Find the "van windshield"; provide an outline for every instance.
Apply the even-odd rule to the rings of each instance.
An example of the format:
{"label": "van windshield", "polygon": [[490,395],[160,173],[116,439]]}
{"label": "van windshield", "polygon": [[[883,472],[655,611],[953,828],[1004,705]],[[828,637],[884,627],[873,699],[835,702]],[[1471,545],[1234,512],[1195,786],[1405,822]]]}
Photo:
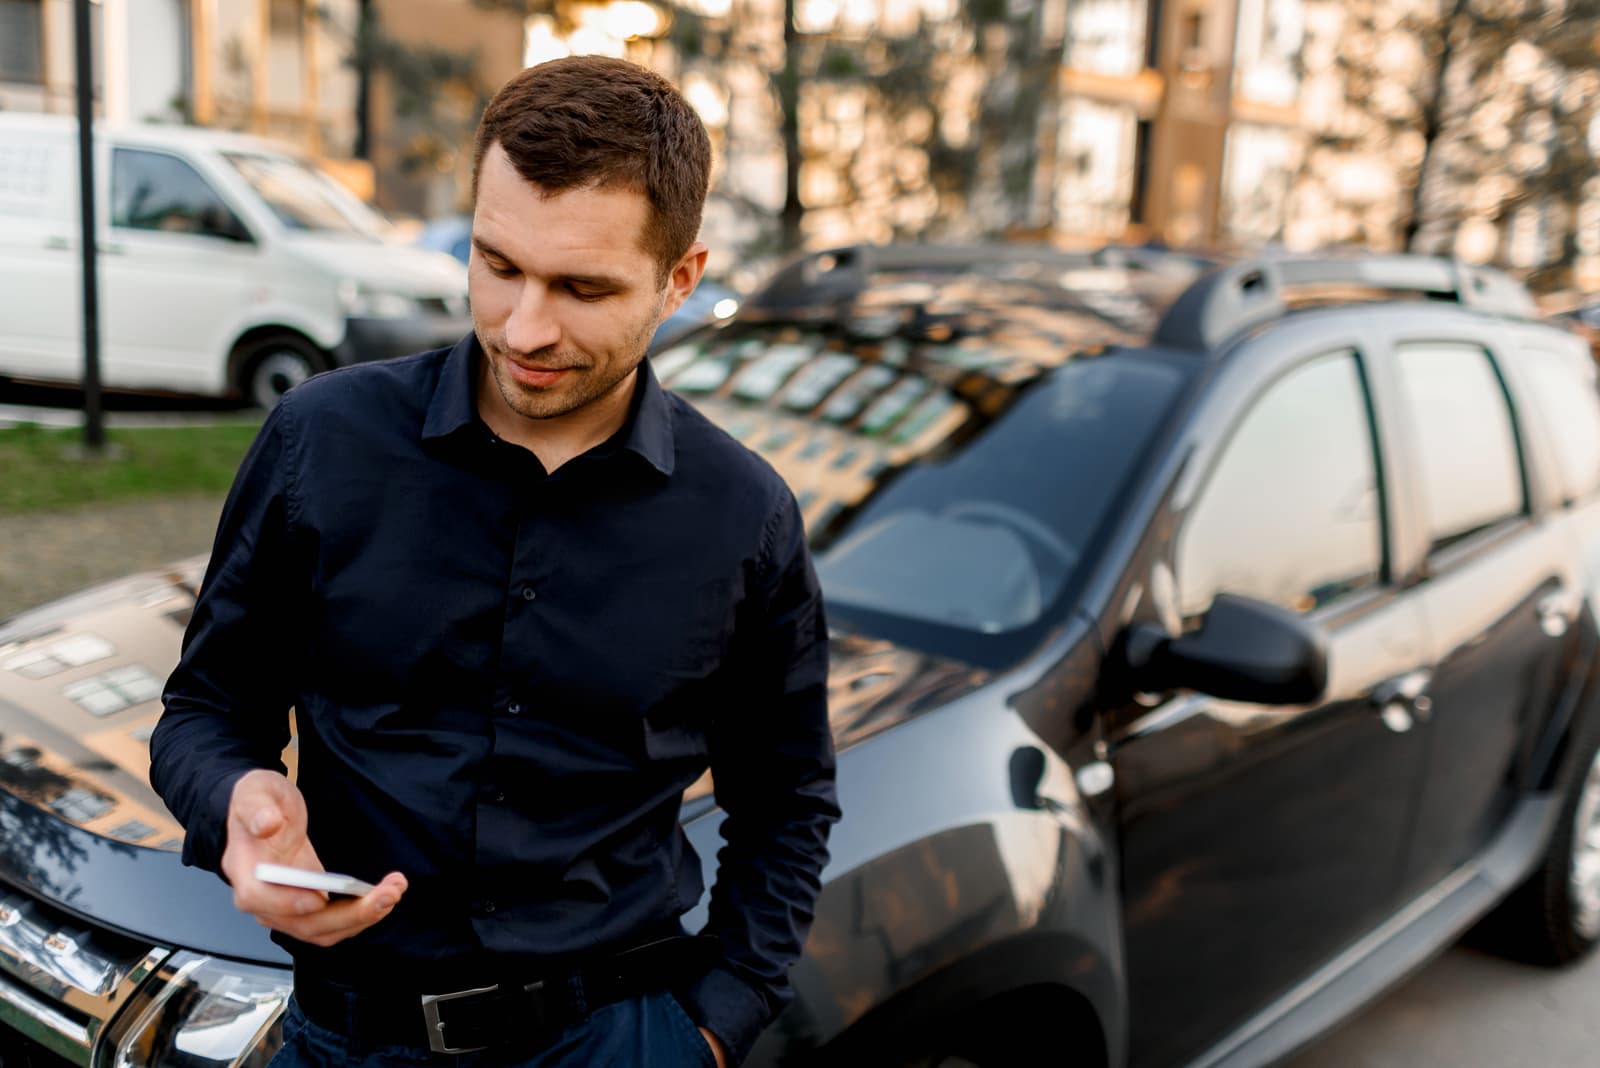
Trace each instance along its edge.
{"label": "van windshield", "polygon": [[223,157],[253,188],[287,229],[297,231],[381,238],[388,229],[388,223],[380,214],[330,178],[304,163],[289,157],[263,153],[225,152]]}

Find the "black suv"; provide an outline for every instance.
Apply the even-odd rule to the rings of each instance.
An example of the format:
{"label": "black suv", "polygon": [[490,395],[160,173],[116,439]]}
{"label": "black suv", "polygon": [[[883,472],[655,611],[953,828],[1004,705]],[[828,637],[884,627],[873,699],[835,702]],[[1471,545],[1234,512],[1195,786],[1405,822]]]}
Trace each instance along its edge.
{"label": "black suv", "polygon": [[[1528,295],[1500,274],[1447,261],[1406,258],[1283,259],[1226,265],[1195,281],[1194,264],[1143,249],[1079,255],[1001,248],[848,248],[796,260],[734,318],[653,357],[659,375],[782,471],[803,504],[835,633],[831,690],[844,807],[794,1002],[752,1053],[753,1065],[1232,1065],[1279,1060],[1489,915],[1486,932],[1519,954],[1558,963],[1587,951],[1600,933],[1600,677],[1600,394],[1581,340],[1532,318]],[[214,878],[179,867],[175,828],[141,781],[156,684],[174,664],[200,561],[16,617],[0,632],[0,1057],[10,1064],[256,1065],[272,1050],[288,980],[284,958]],[[683,833],[711,869],[720,818],[705,780],[684,797]]]}

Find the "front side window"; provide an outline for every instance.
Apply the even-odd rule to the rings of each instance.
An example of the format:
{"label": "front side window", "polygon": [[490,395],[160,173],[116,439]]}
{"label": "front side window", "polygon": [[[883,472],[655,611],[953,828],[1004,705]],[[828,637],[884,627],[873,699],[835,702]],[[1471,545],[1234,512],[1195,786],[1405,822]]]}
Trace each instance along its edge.
{"label": "front side window", "polygon": [[1190,625],[1204,615],[1220,592],[1246,596],[1304,613],[1381,581],[1383,551],[1382,513],[1373,431],[1362,373],[1353,351],[1319,358],[1294,370],[1270,387],[1242,419],[1207,481],[1178,538],[1176,565],[1182,615]]}
{"label": "front side window", "polygon": [[119,148],[114,151],[112,167],[112,226],[120,228],[227,237],[235,236],[244,230],[237,218],[207,181],[187,162],[167,153]]}
{"label": "front side window", "polygon": [[1430,341],[1397,346],[1396,357],[1405,414],[1417,449],[1421,478],[1420,493],[1433,549],[1438,550],[1523,512],[1525,500],[1516,438],[1505,391],[1487,352],[1476,345]]}

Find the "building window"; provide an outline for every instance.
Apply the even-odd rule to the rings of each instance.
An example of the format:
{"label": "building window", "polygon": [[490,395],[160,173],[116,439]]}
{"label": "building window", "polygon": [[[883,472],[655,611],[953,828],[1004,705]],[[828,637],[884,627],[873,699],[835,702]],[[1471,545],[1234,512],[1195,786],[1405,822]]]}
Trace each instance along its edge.
{"label": "building window", "polygon": [[1145,52],[1146,6],[1143,0],[1075,0],[1069,9],[1065,62],[1071,68],[1116,76],[1130,77],[1138,73]]}
{"label": "building window", "polygon": [[0,82],[39,84],[43,82],[42,0],[0,0]]}

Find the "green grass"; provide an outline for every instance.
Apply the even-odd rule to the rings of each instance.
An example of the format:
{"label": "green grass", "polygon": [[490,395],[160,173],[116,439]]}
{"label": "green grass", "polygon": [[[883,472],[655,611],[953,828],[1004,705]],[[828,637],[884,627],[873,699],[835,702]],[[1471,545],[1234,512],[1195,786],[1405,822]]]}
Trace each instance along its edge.
{"label": "green grass", "polygon": [[109,454],[101,458],[84,458],[81,429],[61,430],[25,426],[0,430],[0,515],[69,508],[85,504],[182,494],[225,492],[258,429],[258,421],[222,425],[115,429],[108,431]]}

